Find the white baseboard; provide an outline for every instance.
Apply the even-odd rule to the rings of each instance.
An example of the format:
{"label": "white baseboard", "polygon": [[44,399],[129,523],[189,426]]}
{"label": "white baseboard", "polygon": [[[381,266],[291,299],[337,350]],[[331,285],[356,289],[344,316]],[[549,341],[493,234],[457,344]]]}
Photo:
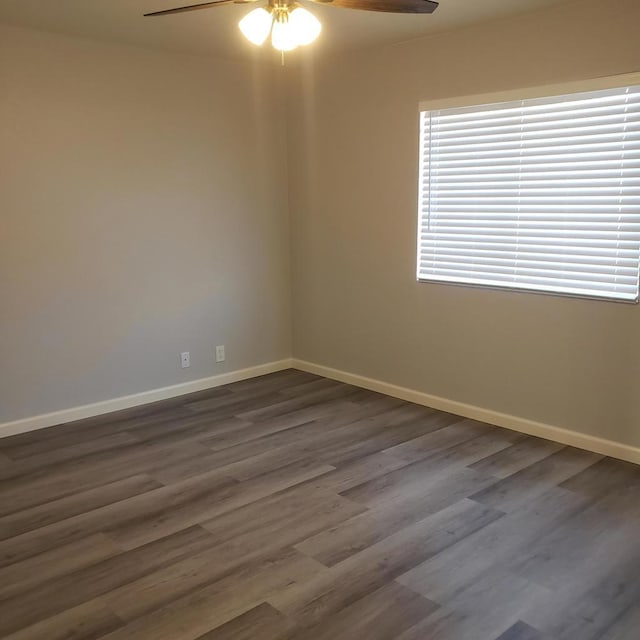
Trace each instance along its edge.
{"label": "white baseboard", "polygon": [[95,403],[0,424],[0,438],[79,420],[175,397],[291,368],[305,371],[418,404],[561,443],[634,463],[640,464],[640,448],[515,416],[448,399],[387,383],[382,381],[297,359],[285,359],[235,371]]}
{"label": "white baseboard", "polygon": [[640,448],[635,447],[562,428],[452,400],[406,388],[363,376],[300,360],[294,358],[292,366],[297,369],[357,386],[411,402],[523,433],[630,462],[640,464]]}
{"label": "white baseboard", "polygon": [[40,429],[142,405],[216,387],[286,369],[292,367],[292,359],[284,359],[218,375],[187,382],[99,402],[0,424],[0,438]]}

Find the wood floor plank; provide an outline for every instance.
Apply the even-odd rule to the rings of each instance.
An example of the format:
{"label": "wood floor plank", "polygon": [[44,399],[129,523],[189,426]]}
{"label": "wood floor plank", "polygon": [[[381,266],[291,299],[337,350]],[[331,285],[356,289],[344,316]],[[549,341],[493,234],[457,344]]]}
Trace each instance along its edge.
{"label": "wood floor plank", "polygon": [[310,638],[317,640],[351,640],[355,638],[365,638],[369,640],[394,640],[400,633],[414,625],[435,611],[438,606],[419,595],[394,582],[390,582],[379,589],[347,606],[334,615],[324,619],[309,629],[303,628],[288,635],[287,640],[306,640]]}
{"label": "wood floor plank", "polygon": [[268,599],[270,595],[290,585],[313,579],[323,569],[320,565],[293,550],[287,550],[275,558],[246,566],[236,574],[177,599],[171,604],[134,620],[128,624],[105,636],[105,640],[179,640],[193,640],[247,612]]}
{"label": "wood floor plank", "polygon": [[260,394],[264,392],[269,392],[278,393],[291,387],[321,379],[322,377],[314,374],[293,369],[288,369],[269,374],[232,383],[224,386],[223,388],[233,393],[247,393]]}
{"label": "wood floor plank", "polygon": [[74,461],[85,461],[93,455],[116,455],[124,449],[136,443],[135,438],[125,432],[119,432],[71,446],[63,447],[14,460],[15,464],[1,474],[0,481],[7,482],[14,480],[18,483],[22,477],[30,478],[45,476],[51,467],[52,472],[72,467]]}
{"label": "wood floor plank", "polygon": [[[294,463],[298,463],[311,458],[307,452],[299,450],[294,447],[282,447],[273,449],[231,464],[225,467],[225,473],[231,477],[239,481],[247,481],[272,472],[278,469]],[[331,470],[326,473],[331,473],[335,467],[328,465],[325,466],[331,466]]]}
{"label": "wood floor plank", "polygon": [[478,620],[474,617],[459,613],[452,609],[441,607],[433,613],[397,636],[395,640],[495,640],[496,634],[494,630],[501,628],[495,625],[491,619],[484,616]]}
{"label": "wood floor plank", "polygon": [[212,547],[163,567],[136,580],[113,590],[103,597],[103,601],[124,620],[130,621],[163,606],[193,590],[232,574],[238,574],[246,564],[265,561],[287,552],[288,547],[309,533],[342,520],[359,511],[359,507],[336,495],[332,496],[293,489],[224,515],[203,526],[211,532]]}
{"label": "wood floor plank", "polygon": [[630,606],[615,619],[609,628],[605,631],[600,640],[637,640],[638,634],[640,627],[640,603],[636,602]]}
{"label": "wood floor plank", "polygon": [[339,399],[346,400],[358,390],[356,388],[334,382],[327,388],[310,392],[291,398],[284,399],[273,403],[268,406],[243,411],[236,414],[242,419],[256,422],[260,422],[267,419],[284,415],[303,408],[321,404],[327,401]]}
{"label": "wood floor plank", "polygon": [[472,499],[506,512],[515,509],[524,502],[544,493],[548,489],[556,486],[571,477],[595,464],[602,459],[600,455],[569,447],[565,447],[533,464],[472,495]]}
{"label": "wood floor plank", "polygon": [[228,622],[201,636],[196,640],[257,640],[283,640],[292,629],[292,624],[285,616],[266,603],[262,603],[256,607],[240,615]]}
{"label": "wood floor plank", "polygon": [[399,406],[397,400],[390,403],[383,399],[372,406],[361,407],[341,398],[319,405],[314,405],[297,410],[282,416],[267,419],[243,431],[218,438],[207,439],[202,442],[215,450],[225,450],[220,456],[233,455],[229,448],[241,444],[258,447],[257,451],[262,451],[264,447],[298,444],[306,451],[312,451],[317,457],[320,453],[320,446],[327,447],[333,444],[341,447],[346,442],[362,442],[362,432],[370,435],[373,428],[383,429],[398,420],[413,418],[421,412],[415,408]]}
{"label": "wood floor plank", "polygon": [[640,503],[635,496],[628,496],[632,500],[627,504],[626,496],[622,496],[620,510],[609,509],[609,504],[593,503],[574,513],[569,513],[553,528],[539,536],[519,556],[511,561],[511,568],[519,574],[551,589],[558,590],[563,586],[572,587],[573,593],[579,593],[582,588],[595,583],[606,576],[614,566],[633,562],[640,557],[640,547],[630,548],[631,541],[637,540],[640,529]]}
{"label": "wood floor plank", "polygon": [[572,491],[585,494],[595,499],[614,493],[618,493],[622,491],[629,491],[637,493],[640,489],[640,466],[609,458],[605,458],[563,482],[562,486]]}
{"label": "wood floor plank", "polygon": [[483,459],[505,450],[516,443],[527,438],[521,434],[488,425],[478,436],[464,440],[449,447],[439,448],[437,452],[425,456],[425,458],[446,460],[452,465],[470,466]]}
{"label": "wood floor plank", "polygon": [[343,385],[337,381],[326,378],[318,377],[316,379],[308,381],[300,381],[294,384],[291,383],[285,387],[282,387],[279,391],[280,394],[288,398],[293,398],[312,392],[333,389]]}
{"label": "wood floor plank", "polygon": [[192,415],[188,410],[182,407],[156,407],[152,405],[144,406],[125,410],[19,434],[6,438],[0,439],[0,450],[10,457],[13,450],[18,458],[22,455],[30,455],[45,452],[48,447],[52,450],[66,446],[70,443],[76,444],[131,428],[137,421],[141,421],[146,425],[149,421],[172,420],[178,417]]}
{"label": "wood floor plank", "polygon": [[255,391],[235,393],[221,400],[216,398],[203,400],[184,405],[195,413],[205,412],[214,417],[220,418],[236,416],[242,419],[254,422],[284,415],[300,409],[321,404],[329,400],[347,399],[357,393],[357,388],[346,385],[335,384],[331,388],[307,393],[297,397],[289,398],[273,392],[256,395]]}
{"label": "wood floor plank", "polygon": [[162,485],[146,475],[137,475],[80,492],[30,508],[25,509],[0,518],[0,540],[11,538],[73,517],[126,499],[161,487]]}
{"label": "wood floor plank", "polygon": [[557,640],[570,640],[577,638],[588,640],[599,640],[622,621],[631,608],[636,607],[640,601],[640,557],[632,561],[626,561],[622,566],[617,561],[610,571],[606,572],[605,577],[594,584],[580,585],[579,589],[574,588],[562,593],[556,591],[547,598],[546,602],[535,604],[521,618],[535,628],[543,630]]}
{"label": "wood floor plank", "polygon": [[[395,640],[499,640],[513,628],[508,621],[514,617],[509,615],[503,605],[497,608],[479,612],[475,615],[449,608],[442,607],[410,629],[397,636]],[[532,637],[535,640],[556,640],[550,636],[540,634]],[[521,632],[523,627],[516,627],[516,632]],[[523,636],[528,640],[528,635]]]}
{"label": "wood floor plank", "polygon": [[417,564],[432,556],[503,515],[495,510],[481,507],[469,501],[462,501],[416,523],[330,568],[316,578],[278,593],[268,600],[274,607],[294,619],[300,625],[309,626],[376,590]]}
{"label": "wood floor plank", "polygon": [[141,577],[164,565],[177,561],[211,545],[210,535],[203,529],[194,527],[131,551],[123,553],[57,578],[43,582],[29,591],[7,599],[0,602],[0,637],[14,632],[61,613],[66,609],[70,609]]}
{"label": "wood floor plank", "polygon": [[436,602],[445,603],[468,584],[474,584],[486,571],[500,567],[516,569],[515,565],[537,540],[557,527],[564,519],[583,510],[586,504],[584,499],[567,491],[555,488],[530,502],[526,502],[519,508],[471,535],[437,555],[415,566],[396,580]]}
{"label": "wood floor plank", "polygon": [[184,406],[190,413],[193,417],[199,414],[206,414],[209,418],[219,420],[235,416],[239,417],[243,412],[247,412],[253,409],[266,408],[282,400],[280,395],[265,391],[261,393],[249,392],[244,392],[232,393],[222,398],[207,398],[191,402],[187,402]]}
{"label": "wood floor plank", "polygon": [[341,398],[324,403],[302,408],[280,416],[264,420],[257,424],[244,421],[244,427],[231,431],[214,435],[201,441],[213,450],[219,450],[241,444],[284,431],[289,431],[296,427],[310,423],[324,417],[332,416],[355,406]]}
{"label": "wood floor plank", "polygon": [[421,460],[379,476],[343,491],[342,495],[353,501],[372,507],[390,503],[414,495],[416,491],[426,493],[429,486],[447,479],[449,474],[476,479],[476,490],[495,482],[494,478],[482,474],[472,469],[449,464],[448,458],[433,457],[427,460]]}
{"label": "wood floor plank", "polygon": [[[233,446],[215,450],[210,450],[193,460],[181,460],[173,464],[168,465],[165,470],[161,470],[162,477],[158,472],[154,472],[154,478],[166,477],[170,485],[172,476],[178,481],[215,469],[220,469],[282,448],[286,448],[296,453],[305,449],[297,444],[311,437],[317,432],[318,427],[316,423],[312,422],[302,425],[249,440]],[[197,472],[193,473],[194,468]]]}
{"label": "wood floor plank", "polygon": [[[34,453],[25,454],[24,449],[9,449],[7,454],[12,460],[19,462],[18,467],[24,474],[32,470],[61,463],[66,461],[84,457],[93,453],[133,444],[136,440],[126,432],[118,432],[99,437],[95,437],[90,440],[78,443],[70,441],[66,446],[53,447]],[[3,479],[9,477],[5,475]]]}
{"label": "wood floor plank", "polygon": [[364,508],[338,495],[324,490],[302,485],[275,494],[241,508],[234,510],[202,523],[203,527],[209,531],[218,544],[225,544],[229,547],[237,549],[246,556],[256,552],[265,553],[292,545],[319,531],[327,529],[356,515],[365,512]]}
{"label": "wood floor plank", "polygon": [[117,613],[120,619],[129,622],[167,606],[189,594],[207,587],[213,583],[232,584],[234,579],[248,572],[253,576],[259,567],[261,571],[279,563],[282,558],[289,559],[295,556],[310,571],[309,575],[322,569],[320,564],[305,561],[302,556],[296,556],[292,550],[283,545],[278,545],[269,553],[255,547],[251,550],[230,544],[222,544],[189,556],[112,590],[99,598],[110,609]]}
{"label": "wood floor plank", "polygon": [[475,469],[481,472],[490,474],[500,478],[504,478],[521,470],[563,448],[563,445],[538,438],[528,437],[517,442],[511,446],[498,452],[471,465]]}
{"label": "wood floor plank", "polygon": [[[270,433],[256,437],[242,437],[242,443],[231,446],[224,445],[207,456],[208,462],[216,467],[232,464],[283,447],[288,448],[296,454],[302,452],[316,458],[325,454],[329,446],[344,447],[346,442],[351,445],[363,442],[363,436],[373,428],[381,429],[399,415],[390,411],[388,402],[377,401],[373,406],[360,407],[351,405],[330,418],[322,418],[296,426],[289,426],[285,429],[279,429],[277,425],[269,428]],[[398,401],[394,400],[390,405],[396,409]],[[415,415],[413,408],[409,415]],[[218,442],[215,447],[222,445]],[[367,453],[361,452],[363,456]]]}
{"label": "wood floor plank", "polygon": [[[248,481],[240,483],[216,471],[201,475],[186,481],[126,501],[127,516],[122,511],[114,524],[103,526],[103,530],[125,548],[130,549],[233,510],[309,479],[333,470],[330,466],[320,465],[314,461],[305,459],[287,465]],[[171,508],[167,513],[167,500],[172,501]]]}
{"label": "wood floor plank", "polygon": [[234,432],[241,428],[250,426],[250,423],[233,416],[220,419],[212,417],[204,413],[174,420],[169,423],[154,423],[131,429],[126,432],[138,442],[152,442],[157,445],[162,444],[194,442],[198,443],[225,433]]}
{"label": "wood floor plank", "polygon": [[[102,452],[54,469],[46,469],[12,480],[2,482],[0,489],[0,515],[6,515],[101,486],[111,482],[142,474],[197,455],[194,443],[158,445],[151,443],[138,443],[118,452]],[[204,448],[199,451],[207,452]]]}
{"label": "wood floor plank", "polygon": [[0,451],[0,478],[5,477],[10,477],[16,474],[15,470],[18,464]]}
{"label": "wood floor plank", "polygon": [[322,488],[337,493],[342,493],[352,488],[409,465],[407,461],[396,457],[389,453],[380,451],[337,465],[335,470],[308,482],[317,488]]}
{"label": "wood floor plank", "polygon": [[432,428],[426,434],[419,437],[394,446],[385,451],[412,462],[418,461],[436,454],[441,451],[460,444],[484,434],[487,430],[487,426],[472,420],[462,420],[457,416],[439,412],[429,417],[428,422]]}
{"label": "wood floor plank", "polygon": [[214,471],[221,471],[223,467],[232,461],[226,460],[221,456],[217,456],[213,453],[199,446],[191,451],[184,450],[184,454],[162,465],[156,465],[146,470],[147,475],[160,484],[167,486],[174,485]]}
{"label": "wood floor plank", "polygon": [[115,614],[98,603],[88,602],[68,609],[54,616],[28,626],[10,635],[3,637],[8,640],[96,640],[122,626],[122,622]]}
{"label": "wood floor plank", "polygon": [[0,586],[0,601],[6,600],[36,587],[43,582],[66,575],[80,569],[118,555],[123,551],[114,542],[102,534],[98,533],[66,545],[57,547],[51,550],[3,568],[1,573],[2,579]]}
{"label": "wood floor plank", "polygon": [[498,637],[497,640],[552,640],[551,637],[531,627],[522,621],[519,621]]}
{"label": "wood floor plank", "polygon": [[465,498],[487,482],[471,469],[462,468],[446,474],[434,482],[416,483],[412,491],[406,490],[401,497],[390,499],[323,531],[297,544],[296,548],[313,557],[328,566],[332,566],[371,546],[406,527],[456,503]]}
{"label": "wood floor plank", "polygon": [[428,422],[421,417],[399,421],[397,424],[383,428],[378,434],[373,434],[365,440],[353,438],[355,434],[351,434],[340,441],[331,444],[327,443],[316,447],[316,458],[336,466],[347,464],[357,460],[363,456],[389,450],[397,444],[406,442],[423,434],[431,428]]}
{"label": "wood floor plank", "polygon": [[469,581],[455,592],[448,595],[445,603],[448,608],[452,608],[460,615],[467,618],[477,618],[483,615],[487,616],[491,624],[488,635],[492,635],[496,629],[505,629],[514,625],[520,618],[524,614],[539,603],[546,603],[551,593],[546,589],[501,567],[491,567],[473,581]]}
{"label": "wood floor plank", "polygon": [[287,370],[176,398],[0,440],[0,640],[377,640],[637,640],[640,617],[640,467],[414,404],[296,370]]}
{"label": "wood floor plank", "polygon": [[56,545],[69,543],[88,534],[102,532],[106,533],[124,549],[131,549],[197,524],[200,519],[205,519],[212,509],[217,508],[218,502],[230,496],[238,497],[232,488],[238,482],[217,472],[212,472],[188,481],[148,491],[66,519],[0,543],[0,562],[14,562],[28,550],[38,553]]}

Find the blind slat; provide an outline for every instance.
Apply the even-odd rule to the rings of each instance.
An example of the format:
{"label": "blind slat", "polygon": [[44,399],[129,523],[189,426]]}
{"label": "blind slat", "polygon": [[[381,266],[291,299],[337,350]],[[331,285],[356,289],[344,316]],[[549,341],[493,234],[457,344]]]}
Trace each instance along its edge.
{"label": "blind slat", "polygon": [[554,111],[540,112],[535,112],[524,109],[511,111],[505,110],[501,113],[496,111],[491,114],[479,114],[455,120],[446,116],[441,112],[433,112],[436,117],[433,125],[442,131],[453,130],[481,130],[493,127],[509,126],[515,123],[532,124],[548,124],[556,122],[578,121],[587,119],[627,113],[640,102],[640,96],[632,96],[626,100],[616,103],[577,107],[558,108]]}
{"label": "blind slat", "polygon": [[591,140],[571,145],[568,140],[559,138],[545,141],[530,142],[528,146],[512,145],[460,145],[452,147],[443,147],[439,149],[436,145],[431,147],[431,163],[441,164],[464,157],[499,160],[509,158],[511,161],[514,157],[533,158],[580,158],[584,159],[585,155],[603,153],[622,158],[626,152],[631,157],[637,158],[640,154],[640,139],[636,140],[632,139],[628,141],[603,139],[598,141]]}
{"label": "blind slat", "polygon": [[595,264],[587,264],[583,262],[559,261],[557,258],[551,261],[546,261],[534,256],[508,255],[508,254],[497,256],[463,255],[435,249],[421,254],[425,261],[436,261],[438,268],[447,265],[467,268],[471,265],[480,269],[489,270],[495,268],[516,270],[515,264],[520,274],[526,271],[555,271],[565,273],[600,275],[614,274],[620,276],[630,277],[632,282],[635,275],[636,268],[634,260],[628,261],[619,260],[614,264],[599,263]]}
{"label": "blind slat", "polygon": [[533,245],[521,245],[516,243],[509,245],[458,242],[458,243],[449,242],[447,243],[439,243],[435,246],[421,249],[421,255],[444,254],[467,256],[471,255],[484,256],[501,256],[506,255],[515,258],[521,257],[525,258],[534,257],[543,260],[555,260],[583,262],[611,264],[611,252],[615,252],[615,264],[635,265],[638,258],[638,252],[631,249],[624,250],[616,248],[602,249],[592,252],[581,247],[571,247],[563,248],[562,255],[550,248]]}
{"label": "blind slat", "polygon": [[628,87],[623,89],[613,90],[610,95],[605,95],[609,91],[599,92],[591,92],[587,94],[567,96],[563,99],[558,97],[525,100],[506,103],[475,106],[442,110],[433,112],[437,117],[439,122],[459,122],[502,118],[516,115],[520,117],[524,115],[533,117],[546,114],[558,114],[563,113],[569,118],[575,113],[584,110],[601,108],[623,104],[632,105],[640,102],[640,96],[637,92],[637,87]]}
{"label": "blind slat", "polygon": [[[547,248],[551,251],[560,252],[574,248],[582,248],[590,255],[607,251],[633,251],[635,255],[640,253],[637,241],[615,238],[609,239],[596,237],[592,238],[577,238],[555,237],[551,236],[519,238],[512,235],[503,236],[495,234],[486,234],[481,238],[471,234],[444,234],[438,236],[437,243],[455,246],[488,246],[503,247],[509,245],[524,247],[535,247],[537,251],[542,247]],[[421,233],[420,238],[422,245],[426,245],[432,237],[429,233]]]}
{"label": "blind slat", "polygon": [[[551,130],[556,128],[597,126],[620,122],[622,113],[627,109],[629,105],[624,105],[603,113],[590,112],[574,114],[569,121],[564,114],[544,119],[530,119],[522,117],[512,117],[489,123],[472,122],[465,125],[456,124],[450,125],[439,124],[431,128],[431,136],[437,135],[441,137],[464,134],[481,136],[496,133],[509,133],[513,131],[533,131],[539,129]],[[626,122],[638,121],[640,117],[632,113],[625,113]]]}
{"label": "blind slat", "polygon": [[[439,174],[457,174],[461,172],[484,173],[493,174],[500,171],[512,173],[515,166],[521,174],[526,175],[530,172],[553,169],[555,171],[586,168],[595,170],[600,169],[634,169],[640,166],[640,153],[636,153],[633,158],[628,152],[621,162],[619,153],[608,153],[603,152],[595,158],[593,156],[582,159],[575,158],[568,160],[564,158],[555,158],[548,156],[542,159],[538,158],[520,158],[517,165],[505,159],[501,163],[500,159],[480,160],[456,160],[441,166],[432,165],[432,172]],[[423,160],[429,161],[429,155],[424,155]]]}
{"label": "blind slat", "polygon": [[569,144],[584,144],[591,141],[618,141],[620,134],[626,134],[628,141],[637,140],[640,132],[640,121],[629,122],[625,121],[615,125],[580,127],[568,127],[553,129],[544,129],[532,131],[525,131],[522,127],[507,133],[486,135],[451,135],[447,136],[431,131],[431,144],[441,149],[464,147],[472,144],[482,148],[491,147],[501,147],[523,145],[533,146],[539,144],[557,144],[561,142]]}

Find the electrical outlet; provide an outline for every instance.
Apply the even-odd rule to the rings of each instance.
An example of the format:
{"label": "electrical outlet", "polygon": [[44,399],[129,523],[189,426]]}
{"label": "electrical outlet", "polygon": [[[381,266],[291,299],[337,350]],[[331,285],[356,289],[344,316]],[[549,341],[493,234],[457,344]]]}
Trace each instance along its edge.
{"label": "electrical outlet", "polygon": [[181,366],[183,369],[191,367],[190,366],[190,353],[188,352],[185,352],[181,353]]}
{"label": "electrical outlet", "polygon": [[225,351],[225,345],[221,345],[216,347],[216,362],[219,363],[224,362],[226,358]]}

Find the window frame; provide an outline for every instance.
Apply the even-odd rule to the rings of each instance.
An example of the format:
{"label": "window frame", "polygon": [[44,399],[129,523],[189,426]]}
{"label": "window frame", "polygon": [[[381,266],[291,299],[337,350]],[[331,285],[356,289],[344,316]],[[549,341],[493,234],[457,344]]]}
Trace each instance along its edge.
{"label": "window frame", "polygon": [[640,71],[623,74],[554,84],[533,86],[494,92],[461,96],[423,100],[418,103],[418,166],[416,211],[417,215],[416,234],[416,259],[415,268],[416,280],[418,284],[461,287],[513,293],[534,294],[538,295],[631,305],[640,305],[640,268],[639,272],[639,296],[634,300],[619,298],[530,288],[477,283],[433,280],[420,278],[420,241],[422,218],[421,206],[422,194],[422,177],[425,173],[425,162],[423,158],[421,116],[421,112],[470,107],[532,99],[540,99],[558,97],[571,94],[621,88],[627,86],[640,85]]}

